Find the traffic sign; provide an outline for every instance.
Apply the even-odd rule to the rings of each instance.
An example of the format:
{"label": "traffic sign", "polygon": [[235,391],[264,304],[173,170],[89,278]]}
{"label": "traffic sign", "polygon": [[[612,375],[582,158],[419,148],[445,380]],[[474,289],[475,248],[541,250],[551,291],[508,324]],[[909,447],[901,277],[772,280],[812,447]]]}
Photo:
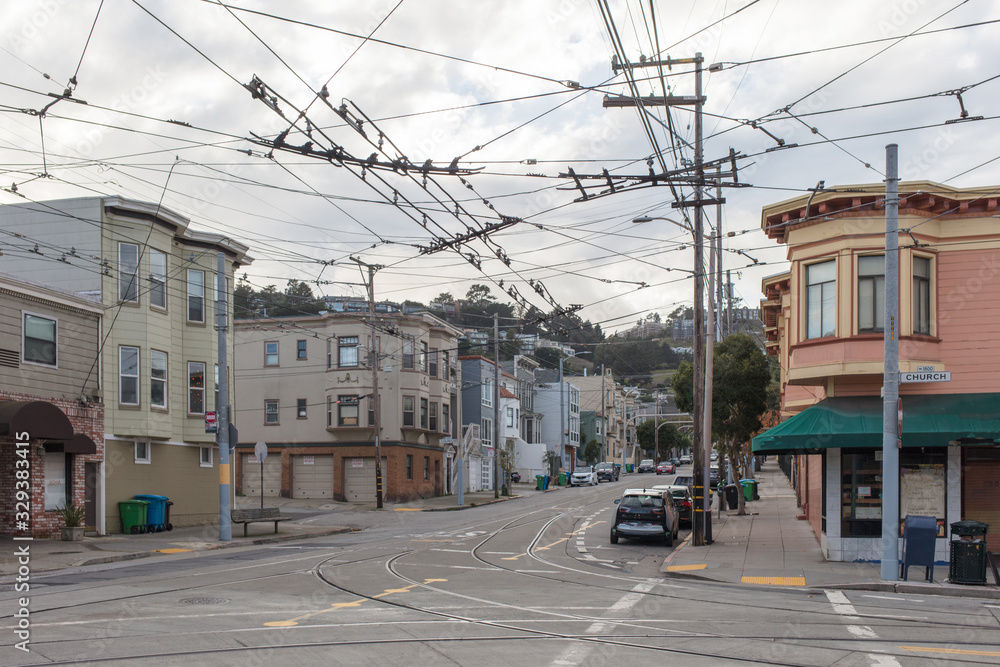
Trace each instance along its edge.
{"label": "traffic sign", "polygon": [[268,452],[268,447],[264,441],[258,441],[255,445],[255,450],[254,448],[255,456],[259,462],[263,463],[266,460]]}
{"label": "traffic sign", "polygon": [[900,374],[900,383],[944,382],[951,382],[951,371],[936,371],[928,372],[924,372],[904,372]]}
{"label": "traffic sign", "polygon": [[216,433],[218,426],[217,420],[217,416],[215,412],[205,412],[205,433]]}

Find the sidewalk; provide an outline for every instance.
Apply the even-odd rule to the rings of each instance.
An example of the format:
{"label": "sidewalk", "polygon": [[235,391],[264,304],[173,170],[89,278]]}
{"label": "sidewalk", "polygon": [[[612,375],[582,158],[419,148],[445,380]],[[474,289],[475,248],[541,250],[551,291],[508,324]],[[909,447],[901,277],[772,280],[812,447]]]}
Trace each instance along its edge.
{"label": "sidewalk", "polygon": [[1000,587],[993,585],[961,585],[947,583],[948,565],[934,567],[934,583],[924,582],[924,567],[910,567],[908,581],[888,582],[881,579],[881,565],[877,563],[828,562],[824,557],[818,540],[809,522],[795,518],[799,514],[794,491],[775,460],[771,458],[757,475],[759,500],[746,503],[747,516],[738,516],[735,511],[723,511],[720,520],[717,504],[712,516],[712,532],[714,541],[710,546],[695,547],[690,544],[690,537],[667,558],[661,567],[661,573],[673,577],[689,577],[732,583],[874,590],[886,592],[930,594],[985,598],[1000,598]]}
{"label": "sidewalk", "polygon": [[[260,545],[346,533],[364,528],[339,525],[318,525],[317,520],[358,524],[356,520],[346,521],[343,513],[357,513],[357,519],[362,519],[365,512],[376,511],[375,503],[354,503],[309,499],[264,498],[266,507],[278,507],[290,520],[279,522],[277,535],[273,523],[260,522],[248,525],[248,537],[243,537],[243,524],[233,524],[231,541],[220,541],[218,524],[179,528],[158,533],[134,535],[116,534],[103,536],[85,537],[82,541],[68,542],[57,539],[37,539],[29,541],[15,541],[12,537],[0,536],[0,579],[17,574],[19,566],[17,554],[26,545],[30,550],[29,566],[32,573],[117,562],[163,555]],[[460,510],[538,493],[534,485],[518,484],[513,490],[514,495],[495,499],[493,491],[464,493],[464,504],[459,506],[455,495],[429,498],[401,504],[385,503],[382,511],[437,511]],[[235,499],[235,509],[260,508],[260,498],[240,496]]]}

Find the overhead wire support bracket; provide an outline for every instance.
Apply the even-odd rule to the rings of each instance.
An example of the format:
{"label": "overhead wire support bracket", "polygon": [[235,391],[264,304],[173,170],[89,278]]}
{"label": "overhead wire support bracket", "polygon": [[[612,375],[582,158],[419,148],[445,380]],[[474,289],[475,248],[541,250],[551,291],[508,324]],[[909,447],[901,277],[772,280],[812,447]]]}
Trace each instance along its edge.
{"label": "overhead wire support bracket", "polygon": [[683,65],[690,64],[695,65],[704,61],[704,58],[690,57],[692,58],[669,58],[662,60],[647,60],[644,56],[640,56],[640,61],[637,63],[628,62],[623,64],[619,62],[617,54],[612,55],[612,69],[616,73],[620,70],[639,68],[667,66],[669,70],[673,65]]}
{"label": "overhead wire support bracket", "polygon": [[707,97],[703,96],[650,96],[640,97],[618,96],[605,95],[602,102],[604,108],[623,107],[646,106],[674,106],[693,105],[707,101]]}

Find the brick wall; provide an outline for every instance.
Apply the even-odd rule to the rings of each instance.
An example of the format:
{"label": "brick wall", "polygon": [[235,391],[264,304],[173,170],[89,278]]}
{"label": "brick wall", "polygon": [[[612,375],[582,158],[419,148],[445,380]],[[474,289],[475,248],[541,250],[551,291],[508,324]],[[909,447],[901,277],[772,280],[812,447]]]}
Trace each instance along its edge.
{"label": "brick wall", "polygon": [[[85,434],[97,444],[97,453],[90,455],[71,455],[71,478],[67,480],[70,504],[83,504],[85,489],[85,462],[102,462],[104,458],[104,405],[91,403],[83,404],[75,400],[50,398],[0,390],[0,400],[25,401],[45,401],[59,408],[69,419],[76,433]],[[32,439],[28,448],[29,454],[31,489],[30,507],[31,535],[38,538],[58,537],[63,523],[51,507],[45,507],[45,458],[39,451],[43,443],[40,439]],[[14,435],[0,436],[0,472],[0,534],[11,535],[26,535],[25,531],[17,530],[16,511],[23,511],[23,505],[19,507],[16,492],[17,457]]]}

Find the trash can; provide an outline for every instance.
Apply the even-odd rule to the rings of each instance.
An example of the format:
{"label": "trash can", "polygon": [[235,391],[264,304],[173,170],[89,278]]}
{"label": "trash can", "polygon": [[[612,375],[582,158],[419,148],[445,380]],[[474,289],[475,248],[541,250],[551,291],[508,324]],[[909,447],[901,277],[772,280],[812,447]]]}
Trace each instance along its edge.
{"label": "trash can", "polygon": [[165,504],[166,506],[165,510],[165,514],[166,530],[171,532],[173,527],[170,521],[170,508],[174,503],[168,500]]}
{"label": "trash can", "polygon": [[738,509],[739,505],[738,499],[739,489],[735,484],[731,484],[724,487],[724,497],[729,510]]}
{"label": "trash can", "polygon": [[634,472],[634,464],[626,464],[626,473],[630,474]]}
{"label": "trash can", "polygon": [[122,522],[123,533],[128,534],[132,534],[145,533],[147,524],[147,510],[149,503],[143,500],[129,500],[119,502],[120,513]]}
{"label": "trash can", "polygon": [[754,480],[750,479],[741,479],[740,482],[745,500],[749,502],[753,500],[754,496],[753,490],[754,484],[753,485]]}
{"label": "trash can", "polygon": [[545,487],[545,476],[541,475],[536,475],[536,490],[542,491]]}
{"label": "trash can", "polygon": [[937,518],[932,516],[907,515],[904,519],[902,577],[903,581],[907,581],[908,567],[912,565],[925,567],[925,581],[933,582],[934,554],[935,550],[937,530]]}
{"label": "trash can", "polygon": [[549,486],[550,480],[550,476],[546,475],[544,477],[543,486],[543,490],[547,490]]}
{"label": "trash can", "polygon": [[166,503],[169,499],[165,496],[146,494],[134,495],[134,499],[148,502],[146,522],[147,526],[147,532],[163,532],[166,528],[166,521],[165,517],[166,509]]}
{"label": "trash can", "polygon": [[560,473],[558,477],[558,482],[557,482],[559,486],[565,486],[566,484],[567,478],[565,473]]}
{"label": "trash can", "polygon": [[951,524],[952,540],[950,544],[950,556],[949,579],[950,583],[969,584],[986,584],[986,542],[985,537],[988,530],[988,524],[972,520],[964,520]]}

